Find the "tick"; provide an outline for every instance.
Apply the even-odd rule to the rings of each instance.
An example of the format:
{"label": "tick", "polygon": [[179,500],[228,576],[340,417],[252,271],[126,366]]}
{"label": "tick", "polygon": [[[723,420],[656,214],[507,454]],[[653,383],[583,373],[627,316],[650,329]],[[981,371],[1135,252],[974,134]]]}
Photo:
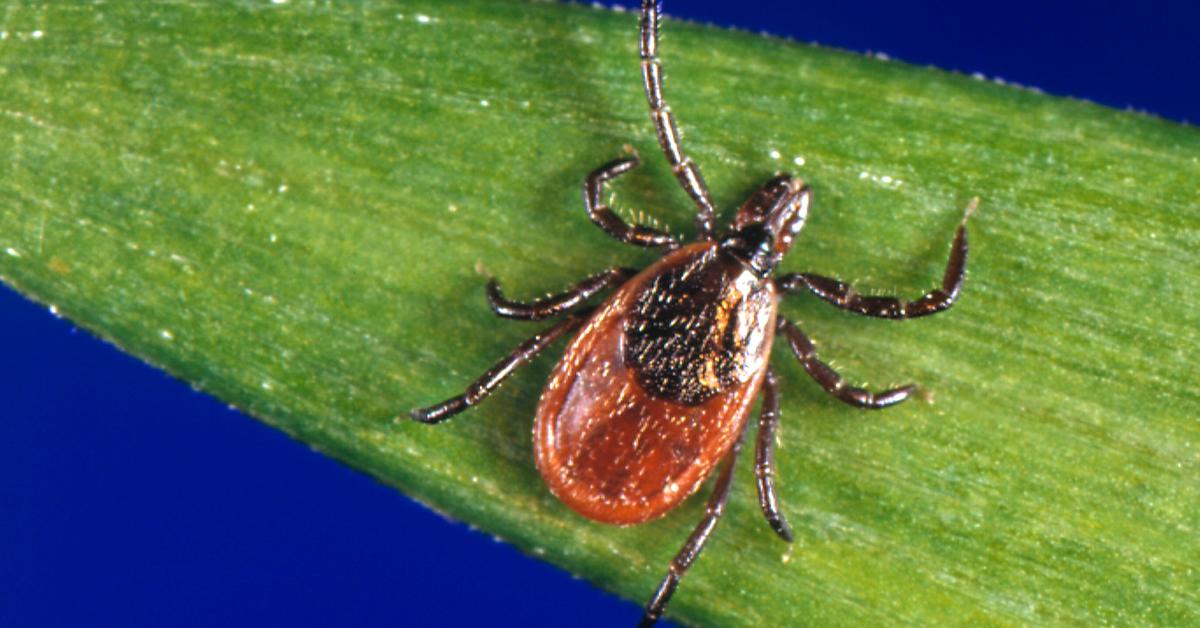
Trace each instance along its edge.
{"label": "tick", "polygon": [[[561,294],[523,303],[506,298],[494,279],[486,287],[491,309],[501,317],[534,321],[562,316],[560,321],[525,341],[457,396],[433,406],[412,410],[411,419],[436,424],[484,400],[502,381],[560,337],[576,332],[541,396],[533,426],[536,467],[553,494],[583,517],[610,524],[631,525],[659,518],[679,505],[720,467],[705,514],[672,561],[663,580],[646,605],[641,625],[650,626],[660,617],[679,582],[706,543],[725,508],[742,439],[753,402],[762,396],[754,464],[760,508],[773,531],[788,543],[794,536],[781,510],[773,480],[774,436],[779,420],[779,382],[768,361],[773,339],[780,334],[808,374],[829,394],[853,406],[877,410],[903,401],[916,390],[912,384],[878,392],[848,385],[836,371],[817,357],[813,344],[800,328],[779,314],[777,305],[782,294],[809,291],[837,307],[863,315],[891,319],[917,318],[946,310],[955,302],[963,283],[968,250],[965,223],[977,201],[972,201],[956,231],[940,288],[911,301],[889,296],[867,296],[837,279],[804,272],[777,276],[773,273],[805,223],[813,192],[800,180],[784,173],[770,180],[741,205],[729,229],[717,234],[713,202],[697,165],[682,149],[676,121],[662,94],[663,70],[657,55],[660,8],[655,0],[643,0],[640,21],[640,56],[645,92],[660,145],[679,184],[696,205],[697,241],[682,245],[664,231],[625,222],[604,203],[605,184],[639,165],[637,156],[620,158],[593,171],[584,182],[584,199],[588,217],[611,237],[628,244],[665,250],[663,258],[642,271],[616,267],[591,275]],[[583,306],[592,296],[614,290],[597,308]]]}

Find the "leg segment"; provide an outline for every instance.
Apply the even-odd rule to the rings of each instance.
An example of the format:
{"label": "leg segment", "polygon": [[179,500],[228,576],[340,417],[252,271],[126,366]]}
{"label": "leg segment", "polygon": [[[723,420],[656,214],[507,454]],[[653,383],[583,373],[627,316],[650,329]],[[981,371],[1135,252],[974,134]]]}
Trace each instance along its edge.
{"label": "leg segment", "polygon": [[763,385],[763,399],[759,425],[755,459],[755,470],[760,506],[766,519],[776,534],[789,544],[793,539],[793,534],[780,508],[774,484],[774,455],[775,433],[780,415],[778,391],[779,386],[777,377],[773,371],[768,369]]}
{"label": "leg segment", "polygon": [[607,287],[620,285],[637,273],[633,268],[612,268],[586,278],[563,293],[542,298],[529,303],[523,303],[510,300],[504,297],[495,278],[490,280],[487,286],[487,297],[494,313],[502,317],[523,320],[540,320],[560,314],[578,305]]}
{"label": "leg segment", "polygon": [[559,322],[522,343],[469,386],[464,393],[433,406],[415,409],[410,412],[410,417],[419,422],[431,424],[440,422],[480,402],[493,392],[499,385],[519,367],[526,363],[555,340],[581,324],[585,319],[585,313],[578,313]]}
{"label": "leg segment", "polygon": [[662,94],[663,72],[657,53],[660,10],[657,0],[643,0],[640,25],[640,55],[645,91],[656,130],[658,141],[679,183],[698,208],[696,222],[701,240],[712,240],[715,236],[715,211],[707,187],[695,162],[684,153],[680,145],[680,135],[673,115]]}
{"label": "leg segment", "polygon": [[837,307],[867,316],[896,319],[914,318],[936,313],[950,308],[955,302],[963,283],[968,253],[968,246],[965,223],[979,203],[977,198],[971,201],[956,232],[947,266],[945,270],[940,289],[930,292],[911,302],[892,296],[863,296],[852,286],[832,278],[808,273],[790,274],[780,278],[777,285],[785,291],[794,292],[805,288]]}
{"label": "leg segment", "polygon": [[868,409],[879,409],[896,404],[904,400],[916,390],[915,386],[908,385],[876,393],[860,388],[847,386],[841,376],[836,371],[816,357],[814,345],[800,329],[789,321],[780,316],[777,331],[784,334],[794,354],[811,377],[829,393],[842,401],[855,406]]}
{"label": "leg segment", "polygon": [[605,204],[603,198],[604,187],[607,182],[639,165],[638,157],[626,157],[609,162],[588,175],[584,188],[585,204],[589,218],[609,235],[622,242],[638,246],[677,248],[678,244],[670,235],[663,231],[639,225],[629,226]]}
{"label": "leg segment", "polygon": [[741,443],[739,438],[728,456],[717,479],[715,488],[707,503],[704,517],[695,528],[683,546],[670,563],[667,574],[647,604],[643,617],[639,624],[639,628],[646,628],[653,625],[662,614],[668,602],[682,578],[702,550],[724,511],[732,483],[733,473]]}

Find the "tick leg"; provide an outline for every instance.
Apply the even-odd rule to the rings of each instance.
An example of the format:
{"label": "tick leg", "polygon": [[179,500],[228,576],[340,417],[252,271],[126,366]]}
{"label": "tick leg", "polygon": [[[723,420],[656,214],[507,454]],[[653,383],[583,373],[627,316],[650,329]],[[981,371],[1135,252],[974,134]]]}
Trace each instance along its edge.
{"label": "tick leg", "polygon": [[609,181],[639,165],[640,161],[635,155],[615,160],[604,165],[589,174],[585,181],[584,192],[586,209],[590,219],[610,236],[622,242],[633,245],[647,247],[665,247],[669,249],[678,248],[678,243],[668,234],[660,230],[639,225],[627,225],[603,200],[604,185]]}
{"label": "tick leg", "polygon": [[789,321],[780,316],[777,329],[785,335],[792,351],[810,376],[830,394],[849,404],[868,409],[879,409],[896,404],[904,400],[915,391],[915,386],[908,385],[876,393],[860,388],[847,386],[841,376],[832,368],[817,358],[814,345],[800,329]]}
{"label": "tick leg", "polygon": [[718,477],[714,490],[707,503],[704,517],[696,527],[669,566],[668,572],[647,604],[643,617],[639,624],[639,628],[645,628],[653,625],[661,615],[680,581],[704,547],[723,512],[730,492],[734,468],[741,443],[739,439],[728,456]]}
{"label": "tick leg", "polygon": [[504,297],[496,280],[491,278],[487,286],[487,297],[494,313],[502,317],[523,320],[540,320],[560,314],[567,311],[608,287],[621,284],[636,274],[636,270],[628,268],[612,268],[605,271],[589,276],[561,294],[553,295],[525,303],[510,300]]}
{"label": "tick leg", "polygon": [[774,456],[775,434],[780,414],[778,391],[778,380],[774,372],[768,368],[763,385],[763,399],[760,417],[755,459],[755,471],[760,505],[766,519],[774,531],[786,542],[792,542],[793,534],[780,508],[774,484]]}
{"label": "tick leg", "polygon": [[833,278],[809,273],[790,274],[778,279],[778,286],[785,291],[794,292],[805,288],[837,307],[867,316],[895,319],[914,318],[933,314],[950,308],[955,302],[963,283],[968,253],[968,246],[965,223],[979,203],[977,198],[970,202],[955,235],[940,289],[928,293],[914,301],[908,301],[892,296],[863,296],[852,286]]}
{"label": "tick leg", "polygon": [[581,324],[584,320],[583,312],[569,317],[530,338],[522,343],[469,386],[464,393],[435,405],[410,411],[410,417],[414,420],[428,424],[438,423],[480,402],[493,392],[499,385],[519,367],[526,363],[555,340]]}
{"label": "tick leg", "polygon": [[696,164],[681,148],[679,131],[670,108],[663,96],[663,71],[657,53],[660,10],[657,0],[643,0],[640,24],[640,56],[645,92],[659,143],[679,184],[692,199],[698,208],[696,223],[701,239],[712,240],[715,236],[715,211],[706,185]]}

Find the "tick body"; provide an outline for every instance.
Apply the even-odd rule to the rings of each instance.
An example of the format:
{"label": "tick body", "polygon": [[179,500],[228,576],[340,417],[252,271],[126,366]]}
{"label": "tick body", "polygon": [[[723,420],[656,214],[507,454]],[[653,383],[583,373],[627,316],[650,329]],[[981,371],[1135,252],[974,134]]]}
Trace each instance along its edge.
{"label": "tick body", "polygon": [[[760,507],[771,529],[786,542],[793,535],[781,510],[774,482],[774,435],[779,419],[779,382],[769,365],[770,347],[781,336],[809,375],[833,397],[860,408],[879,409],[904,401],[916,388],[910,385],[877,392],[848,385],[836,371],[816,357],[814,345],[797,326],[778,314],[778,299],[790,292],[809,292],[838,307],[861,315],[895,319],[920,317],[945,310],[955,302],[963,282],[968,251],[965,224],[977,201],[972,201],[956,232],[940,287],[912,301],[886,296],[865,296],[841,281],[807,272],[776,276],[775,270],[805,223],[812,197],[810,188],[788,174],[775,176],[742,204],[728,230],[715,232],[715,210],[698,167],[682,150],[676,122],[662,94],[663,74],[657,55],[659,8],[654,0],[643,0],[640,24],[640,54],[645,90],[658,140],[679,184],[696,205],[697,242],[682,246],[666,232],[623,222],[604,202],[605,184],[638,165],[636,157],[620,158],[590,173],[583,187],[588,218],[610,235],[627,244],[664,249],[663,258],[643,271],[615,267],[589,276],[565,292],[525,304],[505,297],[494,280],[488,286],[488,300],[497,316],[524,320],[561,319],[515,348],[458,396],[410,413],[414,421],[438,423],[482,401],[515,370],[559,338],[575,333],[541,396],[534,424],[534,449],[538,469],[552,493],[578,514],[605,523],[628,526],[661,517],[695,492],[716,471],[717,478],[704,515],[668,567],[667,573],[647,604],[641,625],[652,625],[663,612],[678,583],[703,548],[725,508],[742,439],[754,401],[761,397],[754,465]],[[596,308],[586,308],[588,300],[608,289],[613,292]]]}
{"label": "tick body", "polygon": [[541,399],[535,421],[535,451],[538,468],[552,492],[571,508],[593,520],[616,524],[634,524],[660,517],[693,493],[737,441],[762,382],[775,323],[776,297],[774,286],[723,253],[715,243],[701,242],[676,250],[623,285],[596,312],[569,345],[563,359],[557,364]]}

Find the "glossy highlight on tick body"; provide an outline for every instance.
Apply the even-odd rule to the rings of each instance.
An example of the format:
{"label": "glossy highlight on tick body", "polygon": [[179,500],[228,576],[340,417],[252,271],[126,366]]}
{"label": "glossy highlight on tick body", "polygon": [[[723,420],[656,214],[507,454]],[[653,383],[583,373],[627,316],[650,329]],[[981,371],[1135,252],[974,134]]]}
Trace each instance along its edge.
{"label": "glossy highlight on tick body", "polygon": [[[716,232],[716,212],[698,166],[682,149],[676,120],[663,96],[663,70],[657,54],[661,7],[653,0],[643,0],[640,22],[640,55],[645,91],[660,145],[680,186],[696,204],[697,241],[683,246],[665,231],[625,222],[604,203],[605,184],[639,165],[638,157],[623,157],[598,168],[585,179],[583,200],[590,220],[620,242],[665,250],[662,258],[646,269],[612,268],[589,276],[565,292],[527,303],[507,299],[493,279],[486,292],[496,315],[522,320],[562,319],[524,342],[458,395],[434,406],[412,410],[411,419],[437,424],[483,400],[509,375],[560,337],[576,332],[541,395],[534,422],[534,450],[538,470],[552,493],[580,515],[605,523],[628,526],[661,517],[694,493],[719,466],[718,477],[703,517],[670,564],[663,580],[646,605],[642,626],[652,625],[663,613],[681,578],[700,553],[724,511],[751,405],[762,394],[754,465],[760,505],[767,522],[779,537],[790,542],[793,534],[779,505],[773,479],[774,435],[779,419],[779,382],[768,362],[773,339],[780,334],[809,375],[834,397],[860,408],[879,409],[904,401],[916,389],[912,385],[876,392],[848,385],[836,371],[816,357],[814,346],[800,328],[777,313],[779,298],[785,293],[809,291],[837,307],[868,316],[897,319],[921,317],[951,308],[963,284],[968,250],[965,224],[977,201],[971,201],[955,234],[941,287],[912,301],[887,296],[866,296],[837,279],[808,273],[775,276],[775,270],[804,225],[812,199],[811,189],[797,178],[781,173],[744,201],[728,230]],[[610,288],[614,291],[597,308],[582,307],[592,297]]]}

